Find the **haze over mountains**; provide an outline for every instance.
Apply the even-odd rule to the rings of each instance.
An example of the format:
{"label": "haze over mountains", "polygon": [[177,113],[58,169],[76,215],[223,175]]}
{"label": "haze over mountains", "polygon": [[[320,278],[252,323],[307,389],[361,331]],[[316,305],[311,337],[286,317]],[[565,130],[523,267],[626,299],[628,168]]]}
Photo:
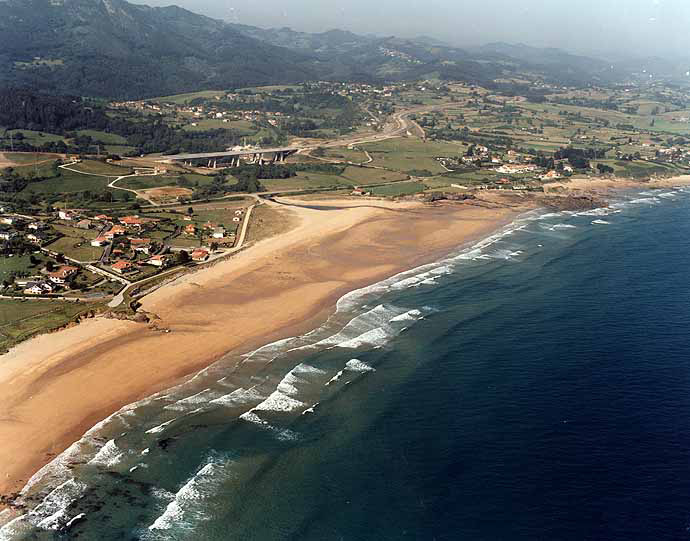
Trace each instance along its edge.
{"label": "haze over mountains", "polygon": [[469,49],[446,46],[432,38],[405,39],[364,36],[338,30],[312,34],[286,29],[266,29],[222,22],[178,7],[151,7],[132,4],[122,0],[0,0],[0,83],[54,93],[116,98],[139,98],[205,89],[234,88],[252,85],[277,84],[319,79],[331,79],[376,82],[424,79],[429,77],[485,83],[499,77],[529,71],[543,74],[544,78],[565,83],[612,82],[627,76],[631,67],[622,65],[612,69],[610,62],[568,54],[557,49],[542,49],[498,43]]}

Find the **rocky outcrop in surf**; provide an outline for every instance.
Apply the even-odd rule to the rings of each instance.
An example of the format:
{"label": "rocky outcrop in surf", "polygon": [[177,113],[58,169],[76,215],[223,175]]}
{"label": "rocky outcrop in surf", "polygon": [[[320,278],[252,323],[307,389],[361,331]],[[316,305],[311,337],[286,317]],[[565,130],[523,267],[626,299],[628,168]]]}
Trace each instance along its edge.
{"label": "rocky outcrop in surf", "polygon": [[597,197],[584,195],[581,196],[571,195],[561,197],[543,197],[538,200],[539,204],[552,210],[563,211],[578,211],[591,210],[597,208],[607,208],[609,203],[605,200]]}

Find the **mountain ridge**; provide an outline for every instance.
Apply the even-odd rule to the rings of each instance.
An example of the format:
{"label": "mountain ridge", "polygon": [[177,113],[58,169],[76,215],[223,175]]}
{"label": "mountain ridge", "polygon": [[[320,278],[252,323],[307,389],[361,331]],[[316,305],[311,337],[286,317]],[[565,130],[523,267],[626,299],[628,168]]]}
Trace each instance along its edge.
{"label": "mountain ridge", "polygon": [[130,3],[125,0],[0,0],[0,85],[28,88],[43,92],[107,98],[134,99],[208,89],[294,83],[315,80],[391,82],[433,78],[483,83],[529,71],[563,83],[593,83],[615,79],[621,75],[611,70],[606,62],[553,49],[544,49],[502,43],[470,48],[458,48],[429,37],[411,38],[363,36],[345,30],[333,29],[319,33],[298,32],[289,28],[267,29],[226,22],[194,13],[178,6],[154,7]]}

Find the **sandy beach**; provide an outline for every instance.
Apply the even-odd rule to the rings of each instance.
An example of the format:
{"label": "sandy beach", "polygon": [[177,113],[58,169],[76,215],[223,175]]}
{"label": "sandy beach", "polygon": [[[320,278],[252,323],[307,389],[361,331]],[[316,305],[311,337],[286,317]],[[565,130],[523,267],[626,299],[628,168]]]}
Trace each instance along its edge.
{"label": "sandy beach", "polygon": [[318,200],[319,209],[278,206],[279,212],[290,213],[294,229],[257,243],[246,250],[207,269],[188,274],[144,298],[142,308],[160,317],[155,326],[125,321],[96,318],[57,333],[40,336],[22,344],[0,358],[0,494],[19,492],[30,476],[75,441],[90,427],[125,405],[169,387],[210,364],[229,351],[244,351],[276,339],[306,332],[327,317],[342,294],[438,258],[468,242],[486,236],[529,208],[530,204],[507,208],[487,208],[459,203],[425,204],[378,201]]}

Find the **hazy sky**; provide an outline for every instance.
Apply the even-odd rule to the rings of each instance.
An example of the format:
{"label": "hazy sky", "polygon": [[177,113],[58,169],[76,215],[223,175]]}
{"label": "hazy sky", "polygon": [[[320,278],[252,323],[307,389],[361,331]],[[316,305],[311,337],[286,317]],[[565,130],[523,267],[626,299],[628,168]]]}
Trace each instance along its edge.
{"label": "hazy sky", "polygon": [[203,14],[236,22],[265,27],[287,26],[304,31],[322,31],[334,28],[348,29],[356,32],[407,37],[430,35],[458,45],[480,44],[498,40],[559,47],[582,51],[604,51],[665,54],[690,52],[690,0],[370,0],[134,0],[152,5],[167,5],[174,3]]}

